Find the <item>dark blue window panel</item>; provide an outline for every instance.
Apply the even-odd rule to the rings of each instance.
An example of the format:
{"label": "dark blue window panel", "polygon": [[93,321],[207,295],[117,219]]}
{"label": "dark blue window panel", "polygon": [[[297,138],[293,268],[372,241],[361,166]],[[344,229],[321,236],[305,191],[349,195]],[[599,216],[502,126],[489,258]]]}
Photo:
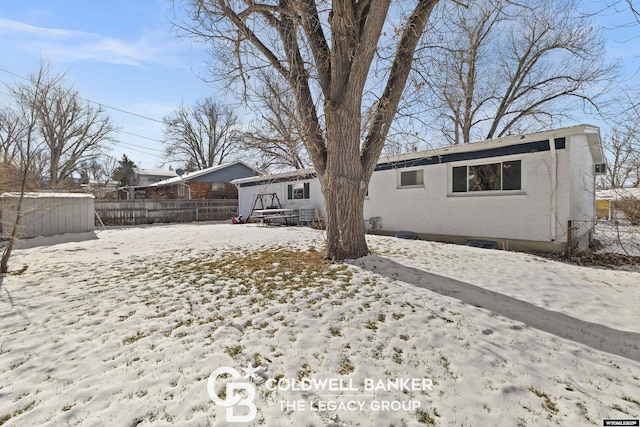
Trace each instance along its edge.
{"label": "dark blue window panel", "polygon": [[[438,164],[498,157],[521,154],[532,153],[550,150],[549,140],[541,140],[527,143],[487,149],[469,152],[445,154],[434,156],[394,162],[380,163],[376,166],[375,171],[380,171]],[[240,187],[248,187],[273,183],[289,182],[298,180],[315,179],[317,174],[311,173],[304,176],[285,177],[274,179],[268,179],[240,184]],[[556,150],[565,149],[567,140],[563,137],[554,140]]]}

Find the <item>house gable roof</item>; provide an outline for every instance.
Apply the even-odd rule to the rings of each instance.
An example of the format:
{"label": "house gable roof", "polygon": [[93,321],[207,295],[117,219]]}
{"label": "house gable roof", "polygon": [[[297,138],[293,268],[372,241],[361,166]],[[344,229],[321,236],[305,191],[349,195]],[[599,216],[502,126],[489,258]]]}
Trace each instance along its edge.
{"label": "house gable roof", "polygon": [[257,174],[258,172],[253,168],[245,163],[241,161],[235,161],[237,162],[228,163],[214,166],[200,170],[183,174],[182,176],[178,176],[168,179],[154,183],[149,185],[149,187],[157,187],[171,185],[188,181],[197,180],[195,179],[236,165],[241,165],[252,171]]}

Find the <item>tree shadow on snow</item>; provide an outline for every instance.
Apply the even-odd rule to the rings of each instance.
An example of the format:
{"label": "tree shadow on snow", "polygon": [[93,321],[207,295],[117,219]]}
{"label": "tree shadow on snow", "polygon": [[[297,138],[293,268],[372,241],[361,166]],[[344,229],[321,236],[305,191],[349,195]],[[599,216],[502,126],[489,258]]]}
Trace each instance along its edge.
{"label": "tree shadow on snow", "polygon": [[640,362],[640,333],[616,330],[602,325],[578,319],[555,311],[551,311],[521,300],[467,283],[404,265],[389,259],[374,255],[371,255],[349,262],[354,265],[385,277],[400,281],[449,297],[455,298],[466,304],[489,310],[496,314],[524,323],[528,326],[593,348]]}
{"label": "tree shadow on snow", "polygon": [[32,238],[18,240],[15,244],[14,249],[16,250],[29,249],[37,247],[45,247],[68,243],[75,243],[98,239],[95,231],[88,231],[90,232],[74,233],[67,233],[59,235],[49,236],[44,237],[40,236]]}

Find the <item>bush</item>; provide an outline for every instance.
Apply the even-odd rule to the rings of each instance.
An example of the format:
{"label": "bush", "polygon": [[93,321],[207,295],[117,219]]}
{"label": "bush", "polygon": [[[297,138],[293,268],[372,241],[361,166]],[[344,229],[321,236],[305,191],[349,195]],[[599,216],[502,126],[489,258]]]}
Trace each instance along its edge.
{"label": "bush", "polygon": [[616,202],[616,209],[624,213],[626,219],[630,221],[634,225],[640,224],[640,199],[634,197],[626,196]]}

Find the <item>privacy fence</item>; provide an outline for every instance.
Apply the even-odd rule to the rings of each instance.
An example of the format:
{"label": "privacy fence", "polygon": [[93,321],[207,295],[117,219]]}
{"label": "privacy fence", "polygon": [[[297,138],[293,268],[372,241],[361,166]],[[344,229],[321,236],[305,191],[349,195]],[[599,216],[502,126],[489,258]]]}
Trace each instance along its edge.
{"label": "privacy fence", "polygon": [[161,199],[159,200],[99,201],[95,201],[95,211],[105,225],[129,225],[159,223],[205,221],[229,219],[237,213],[237,199],[197,200],[173,200]]}

